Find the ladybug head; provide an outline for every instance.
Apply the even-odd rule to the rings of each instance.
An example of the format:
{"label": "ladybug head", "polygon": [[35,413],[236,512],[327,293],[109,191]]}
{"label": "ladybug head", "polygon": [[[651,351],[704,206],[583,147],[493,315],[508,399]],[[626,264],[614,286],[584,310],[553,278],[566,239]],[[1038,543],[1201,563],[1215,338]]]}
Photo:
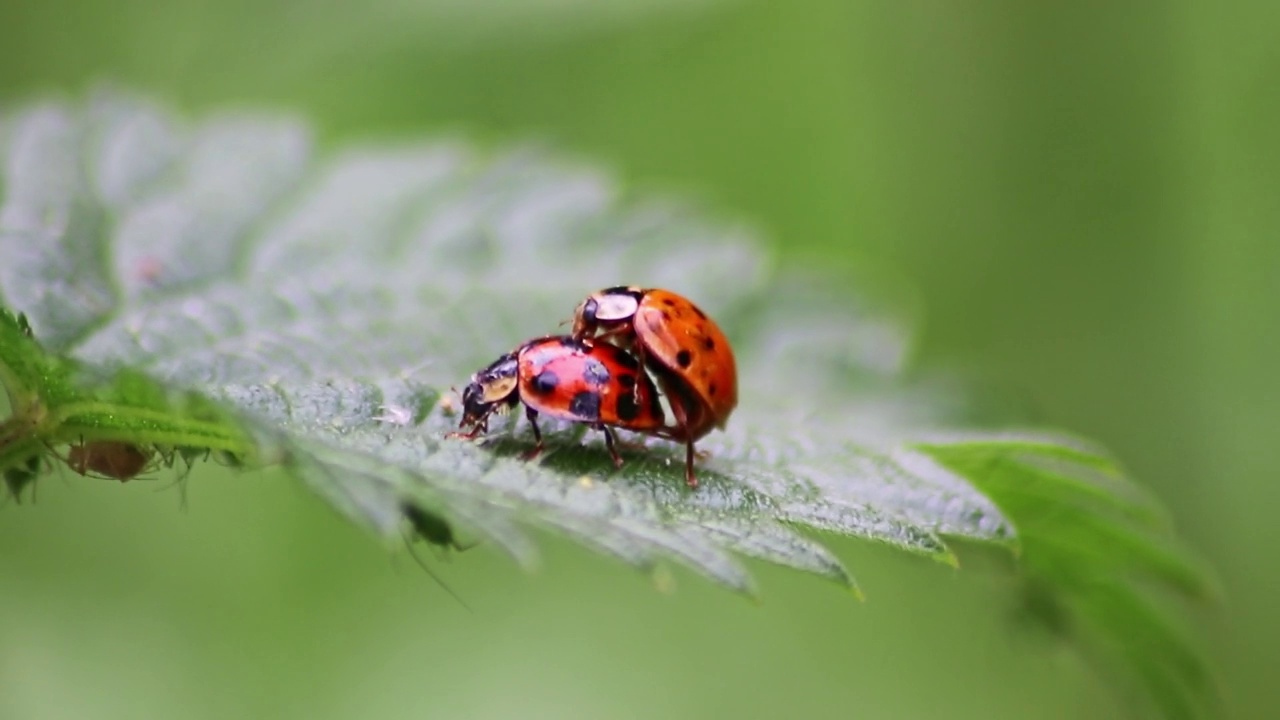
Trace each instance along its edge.
{"label": "ladybug head", "polygon": [[462,396],[463,411],[460,425],[464,427],[476,425],[485,421],[489,415],[502,404],[513,405],[518,401],[517,386],[518,382],[517,375],[518,361],[515,353],[508,353],[472,376],[471,381],[463,391]]}

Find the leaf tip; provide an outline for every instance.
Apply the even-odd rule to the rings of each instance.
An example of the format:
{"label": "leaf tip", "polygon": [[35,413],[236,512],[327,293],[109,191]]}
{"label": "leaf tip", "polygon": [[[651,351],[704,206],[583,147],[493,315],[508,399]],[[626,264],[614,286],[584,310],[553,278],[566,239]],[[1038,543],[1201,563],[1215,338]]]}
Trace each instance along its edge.
{"label": "leaf tip", "polygon": [[933,554],[933,558],[940,563],[956,570],[960,570],[961,564],[958,555],[953,551],[949,549],[945,549]]}

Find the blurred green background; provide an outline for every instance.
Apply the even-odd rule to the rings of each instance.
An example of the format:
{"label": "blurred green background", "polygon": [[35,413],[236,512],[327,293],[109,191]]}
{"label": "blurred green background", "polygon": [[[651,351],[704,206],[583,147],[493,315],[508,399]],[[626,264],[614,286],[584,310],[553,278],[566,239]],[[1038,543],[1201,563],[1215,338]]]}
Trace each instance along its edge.
{"label": "blurred green background", "polygon": [[[1198,615],[1205,644],[1220,666],[1232,715],[1259,718],[1275,707],[1279,656],[1280,438],[1280,6],[1273,2],[1199,3],[854,2],[369,0],[363,3],[251,2],[244,0],[6,0],[0,8],[0,102],[51,90],[78,92],[102,77],[147,90],[192,112],[246,104],[295,110],[312,118],[325,142],[450,132],[487,143],[536,138],[611,167],[634,188],[687,191],[725,212],[748,216],[774,241],[784,262],[849,280],[864,272],[913,280],[926,312],[920,364],[961,369],[980,391],[1011,399],[1035,422],[1074,429],[1108,443],[1171,507],[1185,541],[1217,565],[1229,595],[1224,609]],[[37,504],[0,510],[0,717],[674,717],[803,715],[810,717],[1121,717],[1125,709],[1073,652],[1013,631],[1008,577],[976,567],[960,573],[853,541],[833,543],[870,594],[862,607],[821,580],[757,566],[765,598],[759,607],[680,573],[678,593],[663,596],[632,571],[548,537],[544,571],[527,577],[488,549],[471,551],[439,569],[476,611],[469,615],[404,558],[396,561],[301,488],[272,476],[236,477],[212,468],[196,472],[187,514],[156,485],[45,481]]]}

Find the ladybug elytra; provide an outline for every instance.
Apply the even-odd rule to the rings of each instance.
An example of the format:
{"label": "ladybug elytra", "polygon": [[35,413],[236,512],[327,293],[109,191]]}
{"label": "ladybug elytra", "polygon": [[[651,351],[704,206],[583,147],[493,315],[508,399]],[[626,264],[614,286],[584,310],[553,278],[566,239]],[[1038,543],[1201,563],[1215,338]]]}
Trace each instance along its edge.
{"label": "ladybug elytra", "polygon": [[737,404],[736,364],[731,346],[718,325],[693,303],[682,296],[666,290],[619,286],[601,290],[590,295],[576,308],[572,336],[581,339],[605,339],[622,347],[632,349],[641,365],[653,372],[671,407],[676,425],[653,433],[686,443],[686,480],[691,488],[698,484],[693,470],[694,442],[714,429],[722,429]]}
{"label": "ladybug elytra", "polygon": [[665,419],[656,388],[633,356],[617,346],[575,339],[568,336],[550,336],[529,341],[474,374],[462,394],[462,416],[459,427],[471,429],[453,436],[472,438],[487,430],[488,419],[495,410],[523,403],[537,444],[524,455],[527,460],[536,457],[543,450],[543,439],[537,421],[539,413],[558,419],[584,423],[604,432],[607,447],[616,466],[621,466],[622,460],[616,449],[612,427],[653,434],[663,428]]}

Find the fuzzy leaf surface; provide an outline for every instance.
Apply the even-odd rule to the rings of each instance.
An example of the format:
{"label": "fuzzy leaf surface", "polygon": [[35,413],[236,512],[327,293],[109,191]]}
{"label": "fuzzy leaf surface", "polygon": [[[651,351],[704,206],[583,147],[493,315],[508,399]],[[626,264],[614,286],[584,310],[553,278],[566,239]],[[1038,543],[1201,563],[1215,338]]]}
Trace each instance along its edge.
{"label": "fuzzy leaf surface", "polygon": [[[742,558],[754,558],[821,575],[858,592],[850,572],[809,530],[853,536],[954,564],[953,538],[1011,549],[1029,581],[1118,648],[1148,690],[1183,682],[1187,709],[1212,692],[1197,655],[1156,621],[1144,626],[1150,653],[1124,643],[1142,604],[1131,585],[1141,580],[1190,597],[1212,594],[1208,579],[1172,542],[1161,510],[1103,452],[1065,436],[958,432],[949,427],[946,393],[899,379],[911,342],[904,318],[846,292],[778,275],[750,232],[672,201],[624,199],[608,176],[532,147],[489,153],[449,140],[318,154],[305,124],[278,116],[222,115],[189,124],[144,99],[106,90],[81,103],[47,103],[14,111],[0,120],[3,204],[0,213],[0,297],[10,312],[0,324],[0,372],[14,411],[0,436],[0,463],[20,475],[42,448],[102,438],[226,454],[247,465],[278,462],[352,520],[387,538],[397,535],[409,506],[443,520],[450,531],[491,542],[527,565],[537,554],[524,528],[543,526],[643,569],[671,560],[741,593],[756,590]],[[716,317],[736,347],[742,400],[727,429],[700,442],[699,489],[684,487],[681,447],[629,435],[624,467],[616,472],[597,433],[544,421],[550,447],[538,463],[518,459],[531,440],[520,413],[498,422],[485,443],[451,440],[450,388],[526,338],[552,334],[589,290],[623,283],[676,289]]]}

